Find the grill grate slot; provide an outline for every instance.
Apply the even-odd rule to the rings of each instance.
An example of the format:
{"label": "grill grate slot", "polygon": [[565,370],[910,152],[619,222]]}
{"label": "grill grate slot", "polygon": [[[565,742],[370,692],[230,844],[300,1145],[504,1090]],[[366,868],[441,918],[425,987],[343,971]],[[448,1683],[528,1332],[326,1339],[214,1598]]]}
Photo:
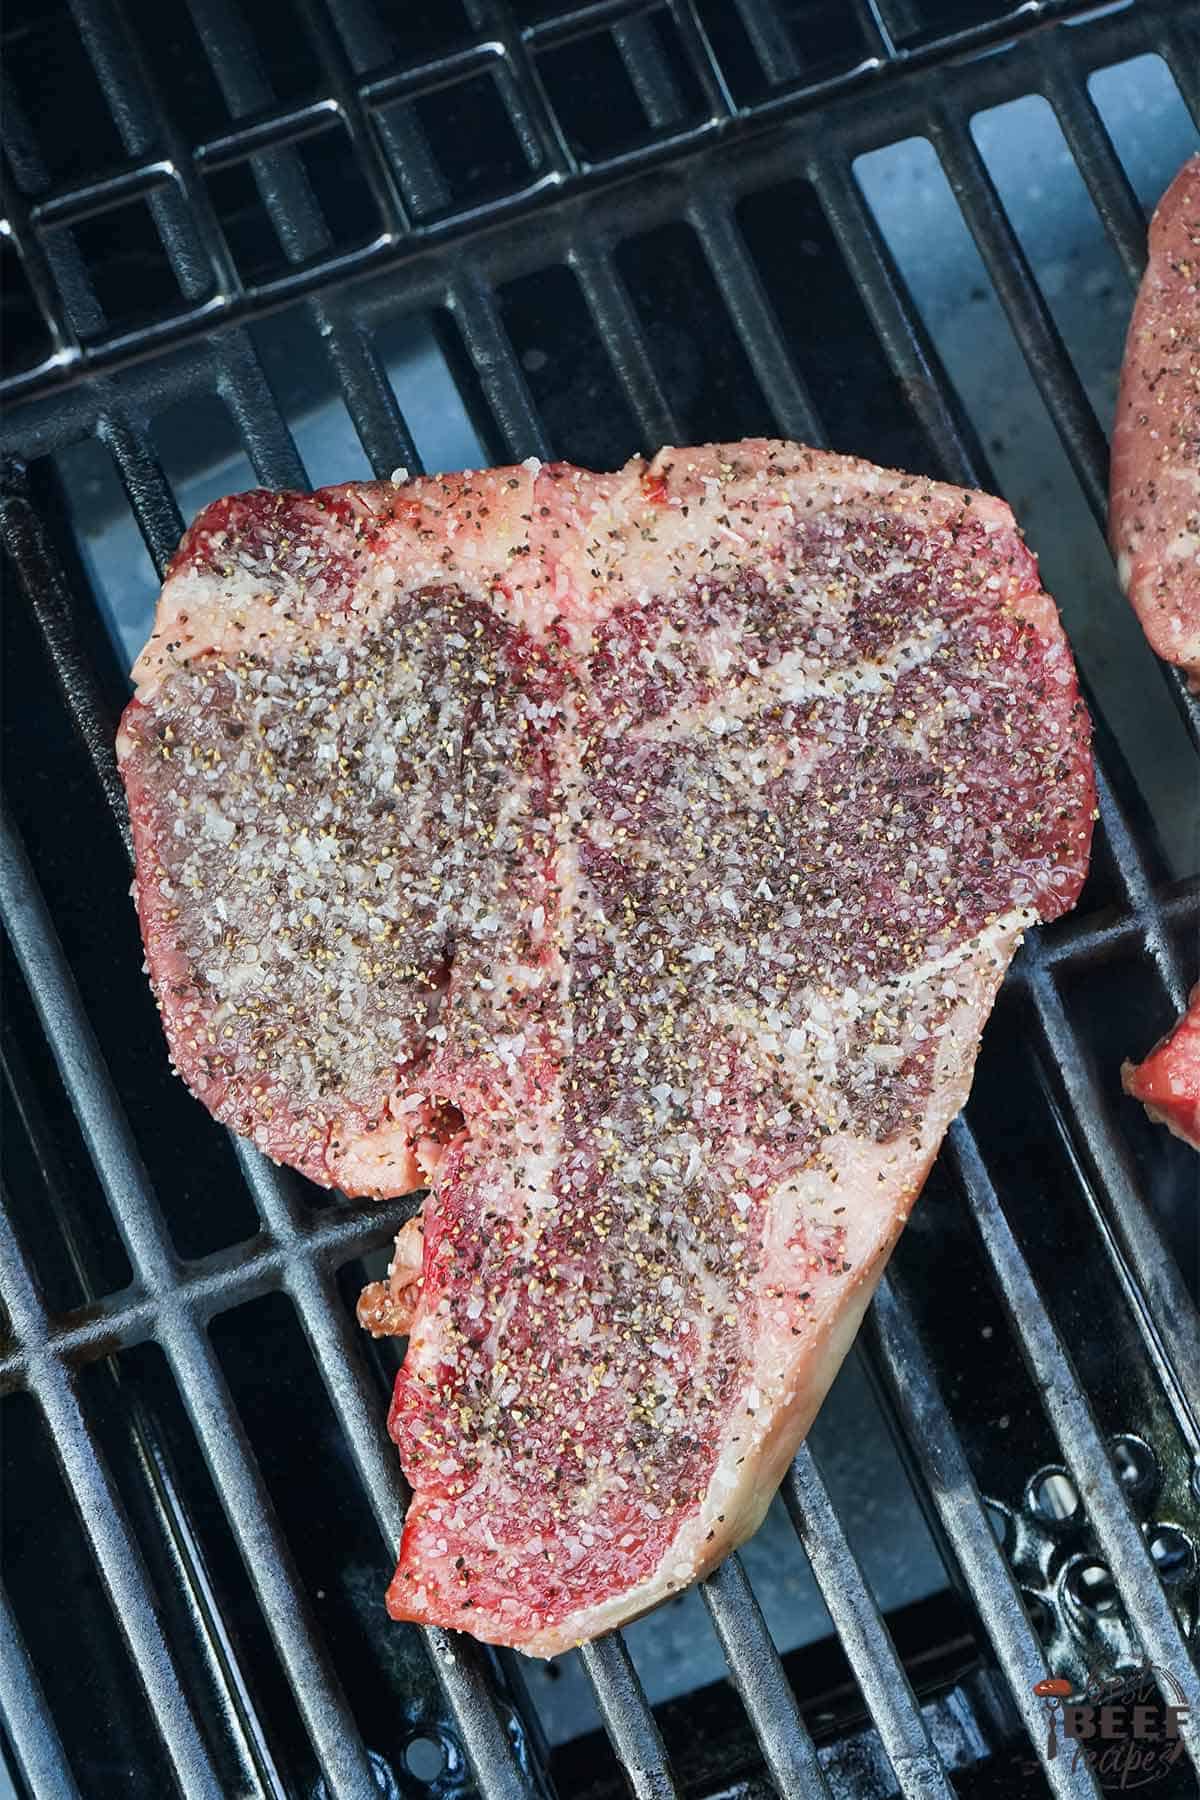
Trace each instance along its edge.
{"label": "grill grate slot", "polygon": [[[1155,48],[1197,116],[1200,31],[1163,0],[1089,19],[1085,0],[1046,0],[1036,9],[973,5],[960,28],[946,29],[949,8],[901,0],[854,0],[855,33],[832,70],[807,67],[772,0],[737,0],[733,27],[702,0],[593,0],[570,9],[465,0],[457,22],[400,60],[370,0],[301,1],[297,14],[315,87],[277,93],[238,0],[188,0],[231,122],[200,143],[186,135],[114,0],[74,0],[79,40],[108,102],[127,161],[107,174],[44,166],[17,99],[6,107],[6,144],[16,181],[3,212],[51,349],[0,383],[13,401],[5,448],[35,458],[94,434],[105,444],[160,575],[183,525],[148,429],[166,405],[219,396],[265,486],[307,486],[301,458],[244,321],[302,299],[372,468],[421,467],[377,338],[397,309],[445,308],[460,340],[497,455],[550,457],[556,445],[507,331],[497,289],[555,264],[569,270],[646,445],[683,435],[662,355],[631,292],[627,245],[637,234],[687,228],[781,432],[819,444],[823,426],[736,218],[741,198],[802,174],[809,179],[908,409],[948,478],[987,484],[986,460],[851,170],[856,155],[911,134],[929,136],[1092,512],[1104,524],[1107,452],[1100,426],[969,127],[974,112],[1033,91],[1046,95],[1129,279],[1145,262],[1142,211],[1085,82],[1092,69]],[[175,1253],[27,856],[4,825],[3,915],[136,1274],[132,1287],[58,1317],[46,1311],[26,1249],[0,1215],[0,1290],[13,1332],[0,1353],[0,1379],[37,1397],[183,1793],[221,1792],[215,1763],[160,1622],[145,1565],[77,1390],[74,1366],[150,1339],[165,1349],[332,1796],[376,1794],[378,1773],[336,1676],[206,1330],[207,1320],[259,1295],[282,1291],[296,1309],[388,1554],[403,1521],[404,1491],[366,1354],[335,1279],[338,1267],[385,1243],[412,1203],[311,1209],[296,1182],[242,1144],[234,1148],[262,1230],[235,1250],[182,1261]],[[1141,949],[1174,1007],[1187,988],[1176,939],[1200,912],[1200,882],[1160,888],[1120,749],[1101,728],[1101,827],[1118,883],[1118,908],[1083,915],[1028,946],[1010,981],[1033,1011],[1041,1086],[1185,1444],[1200,1452],[1200,1320],[1143,1199],[1133,1153],[1064,996],[1063,977]],[[1046,1665],[898,1273],[886,1277],[867,1329],[918,1473],[1054,1795],[1095,1796],[1093,1778],[1046,1754],[1044,1716],[1031,1691]],[[1197,1719],[1200,1691],[1170,1599],[966,1118],[946,1152],[1117,1590],[1150,1656],[1179,1675]],[[788,1502],[871,1718],[905,1798],[955,1790],[809,1451],[788,1477]],[[70,586],[30,492],[15,478],[0,494],[0,530],[117,827],[129,841],[111,750],[112,709]],[[765,1766],[781,1794],[829,1791],[818,1754],[738,1559],[706,1582],[703,1595]],[[496,1658],[467,1641],[431,1630],[423,1638],[483,1795],[548,1794],[549,1773]],[[68,222],[137,194],[149,208],[178,301],[151,328],[126,330],[100,313],[88,245]],[[576,154],[548,73],[553,55],[602,32],[614,46],[647,122],[637,141]],[[490,82],[526,167],[498,197],[455,185],[420,129],[452,84]],[[618,1635],[581,1653],[606,1729],[634,1794],[657,1799],[682,1792],[629,1652]],[[15,1617],[0,1603],[0,1711],[25,1781],[38,1793],[78,1791]],[[343,244],[314,193],[299,144],[326,125],[343,132],[378,223],[366,242]],[[283,250],[282,272],[252,282],[240,276],[213,203],[213,173],[241,166]],[[729,73],[718,50],[737,31],[763,77]],[[1197,744],[1200,709],[1174,670],[1163,673]],[[670,160],[671,178],[614,185]],[[387,279],[349,285],[345,277],[387,267]],[[1006,57],[968,58],[1011,36]]]}
{"label": "grill grate slot", "polygon": [[1026,1613],[1016,1583],[994,1535],[992,1524],[961,1446],[915,1324],[910,1303],[894,1275],[885,1272],[866,1326],[876,1347],[910,1443],[921,1446],[921,1469],[946,1536],[983,1620],[1002,1669],[1056,1800],[1095,1800],[1100,1789],[1086,1764],[1076,1771],[1068,1761],[1047,1759],[1041,1719],[1031,1690],[1047,1673],[1044,1653]]}

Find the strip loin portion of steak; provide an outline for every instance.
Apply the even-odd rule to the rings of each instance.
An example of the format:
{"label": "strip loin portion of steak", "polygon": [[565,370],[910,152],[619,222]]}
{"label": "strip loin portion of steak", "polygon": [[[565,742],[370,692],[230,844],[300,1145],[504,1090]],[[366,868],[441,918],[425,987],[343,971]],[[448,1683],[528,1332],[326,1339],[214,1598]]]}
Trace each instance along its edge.
{"label": "strip loin portion of steak", "polygon": [[1187,671],[1192,687],[1200,686],[1200,155],[1186,163],[1160,201],[1150,225],[1148,265],[1139,290],[1126,342],[1112,448],[1110,492],[1110,539],[1121,580],[1155,653]]}
{"label": "strip loin portion of steak", "polygon": [[120,742],[138,849],[138,900],[150,964],[177,1066],[209,1106],[276,1156],[353,1192],[398,1192],[433,1174],[423,1216],[402,1231],[390,1280],[364,1295],[365,1324],[412,1333],[389,1419],[413,1492],[389,1609],[546,1654],[628,1619],[706,1570],[754,1528],[841,1360],[948,1122],[965,1098],[982,1023],[1021,930],[1072,905],[1086,871],[1093,803],[1086,720],[1060,625],[1006,507],[995,500],[791,445],[761,442],[665,452],[609,477],[549,465],[222,503],[193,526],[170,576]]}

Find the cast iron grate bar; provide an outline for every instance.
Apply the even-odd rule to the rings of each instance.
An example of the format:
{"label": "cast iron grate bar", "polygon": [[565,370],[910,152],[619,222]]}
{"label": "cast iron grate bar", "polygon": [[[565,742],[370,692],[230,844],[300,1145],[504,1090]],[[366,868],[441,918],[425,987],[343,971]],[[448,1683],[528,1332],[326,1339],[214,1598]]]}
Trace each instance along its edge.
{"label": "cast iron grate bar", "polygon": [[569,258],[618,380],[641,429],[643,443],[647,448],[681,441],[679,427],[641,331],[623,281],[607,249],[577,242]]}
{"label": "cast iron grate bar", "polygon": [[1084,82],[1079,80],[1057,35],[1051,33],[1042,46],[1043,90],[1052,105],[1073,158],[1087,186],[1101,220],[1116,249],[1129,283],[1136,288],[1146,264],[1146,225],[1139,202],[1099,112]]}
{"label": "cast iron grate bar", "polygon": [[[331,1215],[313,1220],[292,1245],[281,1245],[266,1233],[237,1246],[235,1252],[219,1251],[183,1265],[176,1285],[180,1303],[202,1317],[237,1307],[287,1284],[300,1283],[310,1265],[341,1264],[387,1246],[414,1207],[410,1197],[383,1203],[351,1205]],[[42,1344],[12,1344],[0,1353],[0,1389],[28,1385],[35,1377],[38,1358],[44,1351],[78,1364],[152,1340],[156,1332],[156,1297],[135,1288],[50,1320]],[[378,1427],[379,1403],[375,1395],[375,1419]]]}
{"label": "cast iron grate bar", "polygon": [[[1142,1197],[1132,1156],[1113,1114],[1119,1093],[1114,1083],[1111,1095],[1090,1062],[1089,1051],[1072,1024],[1053,971],[1044,964],[1040,932],[1030,939],[1026,953],[1017,966],[1017,979],[1030,995],[1048,1056],[1043,1064],[1052,1085],[1066,1093],[1090,1160],[1104,1173],[1103,1188],[1124,1255],[1136,1272],[1143,1300],[1138,1310],[1139,1327],[1168,1342],[1179,1390],[1186,1398],[1185,1427],[1195,1455],[1200,1456],[1200,1315]],[[1152,885],[1139,846],[1102,763],[1104,731],[1098,718],[1096,763],[1098,802],[1102,826],[1114,856],[1126,905],[1143,921],[1143,944],[1176,1013],[1184,1009],[1188,985],[1180,958],[1158,912]]]}
{"label": "cast iron grate bar", "polygon": [[[398,175],[406,210],[441,212],[450,205],[450,195],[421,132],[394,108],[381,110],[382,104],[419,90],[423,81],[446,81],[491,67],[495,59],[494,46],[471,45],[464,51],[452,53],[425,67],[424,75],[405,72],[356,81],[357,91],[372,110],[374,125]],[[335,10],[334,26],[351,64],[359,70],[375,70],[388,61],[389,40],[369,0],[342,0]]]}
{"label": "cast iron grate bar", "polygon": [[792,359],[728,201],[720,196],[693,201],[688,216],[709,264],[717,275],[731,319],[746,352],[762,392],[770,397],[771,411],[783,435],[804,442],[815,441],[819,429],[814,404]]}
{"label": "cast iron grate bar", "polygon": [[976,473],[986,472],[986,462],[976,434],[961,406],[927,330],[910,297],[846,159],[826,152],[812,158],[807,169],[824,213],[861,298],[875,334],[912,407],[924,435],[931,444],[947,477],[976,485]]}
{"label": "cast iron grate bar", "polygon": [[1124,902],[1143,922],[1146,948],[1152,965],[1175,1010],[1183,1010],[1189,983],[1184,973],[1182,958],[1158,915],[1159,905],[1147,860],[1129,818],[1129,810],[1107,770],[1110,761],[1115,764],[1118,755],[1101,717],[1096,724],[1096,738],[1103,758],[1097,778],[1097,803],[1103,831],[1118,868],[1118,878]]}
{"label": "cast iron grate bar", "polygon": [[[229,292],[236,278],[204,186],[197,176],[182,136],[169,130],[164,114],[155,104],[138,59],[109,0],[70,0],[71,13],[105,95],[127,154],[136,159],[159,158],[149,166],[169,171],[170,181],[165,188],[156,182],[148,191],[150,209],[164,241],[171,244],[173,269],[187,300],[202,302],[213,286]],[[97,199],[114,198],[115,181],[97,183]],[[158,155],[160,147],[168,152],[165,160]]]}
{"label": "cast iron grate bar", "polygon": [[719,59],[714,50],[710,36],[697,11],[696,0],[668,0],[669,11],[678,31],[708,107],[709,117],[718,122],[734,116],[738,110]]}
{"label": "cast iron grate bar", "polygon": [[[110,1356],[104,1363],[106,1392],[120,1400],[143,1474],[169,1545],[169,1554],[186,1594],[186,1604],[203,1663],[230,1708],[226,1715],[241,1746],[243,1768],[257,1777],[266,1800],[288,1800],[197,1538],[189,1503],[155,1417],[131,1384],[123,1379],[122,1363]],[[88,1270],[88,1231],[68,1199],[72,1184],[59,1147],[59,1136],[42,1104],[33,1075],[16,1043],[5,1041],[2,1058],[4,1078],[46,1186],[49,1202],[85,1306],[96,1304],[97,1297]]]}
{"label": "cast iron grate bar", "polygon": [[464,9],[474,26],[485,31],[504,53],[497,72],[506,98],[509,118],[529,161],[542,172],[539,180],[555,185],[576,167],[564,132],[549,102],[524,34],[516,28],[507,0],[463,0]]}
{"label": "cast iron grate bar", "polygon": [[[31,1385],[89,1544],[169,1758],[184,1795],[220,1799],[221,1785],[158,1612],[144,1561],[104,1457],[82,1407],[71,1370],[53,1352],[41,1349],[47,1318],[33,1272],[4,1210],[0,1210],[0,1295],[16,1335],[39,1348]],[[14,1696],[18,1711],[33,1704],[33,1692],[20,1686]],[[18,1682],[19,1670],[9,1669],[9,1681]]]}
{"label": "cast iron grate bar", "polygon": [[579,1654],[593,1689],[603,1722],[636,1800],[681,1800],[661,1736],[622,1635],[615,1631],[581,1646]]}
{"label": "cast iron grate bar", "polygon": [[160,579],[165,575],[167,564],[183,534],[185,523],[170,485],[150,446],[145,424],[127,411],[114,405],[107,407],[96,421],[96,435],[111,454],[120,480]]}
{"label": "cast iron grate bar", "polygon": [[901,54],[896,44],[891,23],[885,16],[879,0],[852,0],[853,8],[867,38],[875,47],[876,52],[884,62],[895,62]]}
{"label": "cast iron grate bar", "polygon": [[[82,354],[78,335],[60,309],[53,266],[29,217],[29,210],[5,166],[0,163],[0,212],[4,220],[6,236],[16,251],[50,343],[50,368],[67,367]],[[7,127],[6,147],[10,151],[15,132],[14,100],[5,81],[0,105]]]}
{"label": "cast iron grate bar", "polygon": [[895,1275],[884,1273],[864,1328],[883,1368],[909,1444],[919,1448],[918,1463],[921,1476],[990,1639],[1011,1694],[1055,1800],[1098,1800],[1100,1790],[1089,1765],[1047,1756],[1044,1716],[1032,1690],[1048,1673],[1044,1653],[1023,1606],[1014,1576],[994,1535],[980,1493],[913,1318],[911,1307]]}
{"label": "cast iron grate bar", "polygon": [[1195,123],[1200,126],[1200,34],[1194,19],[1189,21],[1184,8],[1171,8],[1163,14],[1157,35],[1158,43]]}
{"label": "cast iron grate bar", "polygon": [[362,446],[377,477],[390,477],[399,467],[417,474],[423,466],[415,443],[404,420],[386,372],[368,331],[344,312],[336,294],[310,302],[328,346],[330,362]]}
{"label": "cast iron grate bar", "polygon": [[239,332],[233,334],[217,365],[216,391],[228,406],[259,481],[276,486],[307,486],[307,474],[288,425],[280,412],[257,355],[246,334]]}
{"label": "cast iron grate bar", "polygon": [[1143,1199],[1133,1153],[1113,1120],[1086,1047],[1079,1042],[1051,973],[1039,966],[1035,952],[1026,960],[1023,973],[1033,1000],[1045,1047],[1042,1071],[1049,1089],[1064,1096],[1073,1137],[1081,1139],[1085,1162],[1096,1174],[1095,1186],[1088,1184],[1089,1203],[1094,1195],[1102,1196],[1103,1218],[1113,1228],[1103,1236],[1110,1259],[1133,1270],[1143,1303],[1136,1309],[1139,1328],[1162,1337],[1187,1411],[1180,1420],[1195,1455],[1200,1446],[1200,1361],[1193,1352],[1200,1343],[1200,1322],[1181,1273]]}
{"label": "cast iron grate bar", "polygon": [[[353,395],[356,428],[376,474],[384,475],[398,466],[418,467],[418,457],[383,369],[367,334],[346,317],[338,298],[317,295],[309,303],[316,329],[328,347],[331,363],[347,403]],[[251,165],[266,210],[290,261],[300,263],[329,249],[330,236],[298,152],[287,144],[259,153]],[[233,0],[189,0],[227,104],[238,117],[270,105],[271,90],[256,66],[255,53]],[[373,193],[384,186],[383,214],[393,231],[402,207],[385,164],[363,143],[366,130],[340,49],[313,8],[305,9],[326,70],[333,66],[332,83],[361,165],[369,171]],[[253,433],[256,419],[274,415],[274,401],[263,391],[245,410],[244,417]],[[261,479],[275,485],[303,486],[304,473],[297,457],[294,471],[284,481],[255,464]],[[272,470],[279,469],[279,458],[272,458]]]}
{"label": "cast iron grate bar", "polygon": [[978,247],[993,287],[1010,321],[1034,379],[1052,417],[1093,514],[1103,529],[1107,511],[1107,443],[1094,411],[968,125],[943,107],[931,114],[929,133],[961,212]]}
{"label": "cast iron grate bar", "polygon": [[364,175],[381,220],[380,243],[389,244],[396,242],[410,224],[396,177],[385,155],[381,155],[368,117],[367,108],[356,82],[343,44],[320,0],[297,0],[312,48],[328,78],[327,86],[332,95],[354,151],[357,172]]}
{"label": "cast iron grate bar", "polygon": [[798,1794],[829,1797],[829,1789],[814,1746],[739,1555],[735,1552],[703,1583],[702,1592],[732,1678],[780,1797]]}
{"label": "cast iron grate bar", "polygon": [[449,306],[508,454],[516,461],[532,455],[544,460],[551,456],[551,446],[521,370],[517,364],[501,324],[494,294],[482,278],[469,271],[455,281],[448,294]]}
{"label": "cast iron grate bar", "polygon": [[7,467],[0,470],[0,531],[17,577],[29,598],[38,597],[35,607],[36,622],[74,726],[96,772],[101,791],[129,849],[131,841],[120,782],[112,752],[112,731],[94,668],[80,649],[66,577],[50,549],[42,523],[21,485],[17,488]]}
{"label": "cast iron grate bar", "polygon": [[793,38],[770,0],[733,0],[749,40],[767,81],[774,87],[797,80],[801,72],[801,65]]}
{"label": "cast iron grate bar", "polygon": [[796,1456],[784,1484],[785,1501],[837,1631],[851,1661],[904,1800],[953,1800],[953,1790],[941,1759],[933,1745],[900,1658],[834,1508],[812,1452],[805,1444]]}
{"label": "cast iron grate bar", "polygon": [[1154,1665],[1172,1671],[1182,1688],[1189,1715],[1180,1727],[1194,1765],[1200,1771],[1200,1672],[1191,1658],[1183,1629],[1174,1614],[1146,1540],[1130,1507],[1065,1345],[1040,1303],[1035,1281],[1002,1209],[965,1114],[949,1128],[950,1158],[982,1239],[1030,1371],[1080,1494],[1085,1494],[1089,1520],[1145,1654]]}
{"label": "cast iron grate bar", "polygon": [[[1143,914],[1116,908],[1107,919],[1103,913],[1086,915],[1077,921],[1070,915],[1057,927],[1053,938],[1039,945],[1039,962],[1045,969],[1084,969],[1125,954],[1135,948],[1144,948],[1147,922]],[[1189,876],[1163,887],[1157,892],[1156,923],[1171,936],[1182,936],[1185,927],[1200,920],[1200,876]]]}
{"label": "cast iron grate bar", "polygon": [[[297,263],[329,251],[332,242],[327,224],[314,196],[298,151],[291,143],[277,143],[259,150],[249,163],[264,207],[289,261]],[[269,108],[274,98],[270,88],[260,72],[255,46],[236,0],[188,0],[188,8],[226,104],[236,120]]]}
{"label": "cast iron grate bar", "polygon": [[84,335],[101,333],[105,324],[103,312],[92,293],[73,238],[61,232],[44,236],[31,228],[41,206],[36,198],[49,182],[29,121],[6,74],[3,78],[4,124],[4,188],[14,207],[13,230],[35,244],[39,253],[37,275],[43,263],[58,291],[58,298],[46,322],[58,345],[55,360],[57,369],[69,366],[72,346],[81,348]]}

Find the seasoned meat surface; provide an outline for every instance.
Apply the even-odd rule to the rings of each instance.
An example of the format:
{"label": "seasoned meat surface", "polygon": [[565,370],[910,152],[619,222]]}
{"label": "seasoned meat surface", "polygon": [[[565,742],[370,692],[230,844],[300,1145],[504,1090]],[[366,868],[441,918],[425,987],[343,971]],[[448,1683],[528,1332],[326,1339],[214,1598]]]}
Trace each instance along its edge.
{"label": "seasoned meat surface", "polygon": [[1156,654],[1188,671],[1192,686],[1200,685],[1200,158],[1195,156],[1185,165],[1162,198],[1150,225],[1149,260],[1133,313],[1123,363],[1111,462],[1110,537],[1121,580]]}
{"label": "seasoned meat surface", "polygon": [[1125,1063],[1121,1077],[1126,1092],[1142,1103],[1151,1119],[1166,1125],[1173,1134],[1200,1150],[1200,983],[1191,991],[1187,1011],[1139,1064]]}
{"label": "seasoned meat surface", "polygon": [[138,846],[137,895],[148,959],[177,1067],[210,1109],[269,1153],[351,1193],[398,1193],[432,1179],[421,1220],[404,1228],[390,1279],[364,1295],[363,1323],[411,1335],[389,1419],[413,1493],[389,1609],[546,1654],[630,1618],[706,1570],[753,1529],[838,1365],[970,1075],[982,1022],[1022,929],[1072,905],[1086,871],[1093,804],[1086,718],[1057,616],[1006,507],[994,499],[789,444],[757,441],[664,452],[610,476],[554,465],[224,501],[200,517],[173,565],[119,744]]}

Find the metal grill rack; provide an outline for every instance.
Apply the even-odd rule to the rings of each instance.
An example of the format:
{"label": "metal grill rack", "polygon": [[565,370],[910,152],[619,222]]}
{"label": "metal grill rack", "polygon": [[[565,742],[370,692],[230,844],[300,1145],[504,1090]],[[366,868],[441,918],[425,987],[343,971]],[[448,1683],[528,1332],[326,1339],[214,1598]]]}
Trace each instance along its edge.
{"label": "metal grill rack", "polygon": [[[778,432],[820,445],[825,427],[739,225],[740,200],[797,177],[810,185],[930,467],[950,480],[989,486],[987,463],[853,171],[856,157],[911,136],[930,140],[1088,505],[1104,522],[1107,452],[1101,426],[969,126],[977,112],[1031,92],[1047,98],[1129,280],[1144,265],[1144,217],[1087,85],[1091,72],[1151,50],[1165,60],[1194,118],[1200,117],[1200,19],[1166,0],[1091,11],[1069,0],[958,8],[909,0],[860,0],[839,9],[838,67],[813,67],[775,0],[588,0],[573,7],[466,0],[419,60],[399,53],[373,0],[298,0],[294,23],[316,75],[306,98],[279,99],[237,0],[188,0],[193,32],[230,121],[207,136],[187,129],[144,41],[143,13],[113,0],[71,0],[71,25],[111,113],[118,153],[106,164],[55,182],[17,93],[5,100],[5,223],[44,341],[0,385],[8,404],[0,517],[12,615],[28,619],[112,818],[98,829],[128,835],[111,749],[118,692],[82,566],[72,555],[46,468],[68,446],[94,436],[109,454],[160,574],[184,524],[149,428],[162,409],[216,392],[264,486],[308,486],[291,431],[265,376],[252,326],[285,304],[305,307],[370,463],[381,476],[421,461],[375,344],[387,320],[432,311],[452,328],[462,386],[498,459],[555,454],[542,400],[507,331],[500,290],[537,271],[569,269],[613,384],[645,447],[687,440],[687,424],[617,254],[630,235],[685,221]],[[336,1273],[388,1240],[413,1203],[315,1205],[301,1183],[239,1144],[234,1154],[258,1222],[244,1242],[184,1257],[172,1229],[172,1193],[153,1177],[58,928],[33,798],[20,792],[5,823],[0,906],[18,966],[128,1263],[130,1279],[61,1310],[47,1300],[30,1234],[0,1213],[3,1387],[34,1400],[148,1708],[167,1777],[185,1796],[292,1792],[256,1710],[255,1679],[188,1528],[192,1499],[157,1452],[155,1421],[130,1400],[132,1427],[177,1549],[175,1580],[207,1646],[216,1711],[202,1703],[143,1535],[95,1419],[89,1376],[140,1344],[161,1349],[306,1733],[323,1798],[414,1792],[550,1795],[556,1774],[511,1661],[444,1632],[423,1634],[446,1708],[449,1760],[429,1788],[367,1744],[213,1336],[225,1314],[264,1295],[284,1294],[298,1317],[376,1530],[380,1582],[400,1531],[405,1491],[383,1429],[384,1397]],[[1183,1579],[1157,1554],[1128,1454],[1116,1457],[1090,1370],[1095,1345],[1064,1335],[980,1093],[952,1131],[940,1166],[947,1204],[969,1219],[1067,1477],[1085,1511],[1090,1555],[1145,1656],[1178,1680],[1191,1710],[1186,1756],[1200,1770],[1195,1564],[1200,1525],[1200,1320],[1144,1190],[1148,1151],[1094,1049],[1080,984],[1137,957],[1156,1019],[1182,1007],[1200,886],[1167,881],[1141,796],[1100,715],[1100,871],[1079,914],[1031,940],[1013,968],[993,1031],[1030,1050],[1041,1141],[1053,1142],[1136,1357],[1135,1393],[1153,1392],[1159,1485],[1172,1496]],[[702,1589],[754,1746],[738,1766],[697,1771],[665,1738],[620,1635],[581,1652],[616,1762],[635,1796],[900,1794],[911,1800],[985,1791],[945,1753],[809,1449],[802,1450],[785,1485],[787,1504],[844,1652],[871,1752],[856,1763],[831,1756],[735,1556]],[[1043,1630],[965,1442],[961,1388],[931,1352],[920,1287],[902,1252],[871,1310],[867,1344],[991,1679],[1000,1791],[1096,1796],[1094,1776],[1047,1752],[1043,1710],[1031,1691],[1065,1641]],[[47,1690],[14,1605],[0,1603],[0,1719],[15,1789],[41,1797],[84,1793],[68,1695]],[[122,324],[100,298],[85,226],[134,203],[146,209],[176,292],[153,317]],[[645,116],[631,143],[590,147],[555,84],[555,52],[603,36]],[[510,148],[463,196],[438,161],[437,109],[480,82]],[[318,198],[304,150],[330,131],[341,135],[372,223],[348,245]],[[279,269],[249,278],[235,251],[213,178],[244,169],[280,247]],[[4,1075],[50,1192],[63,1189],[59,1120],[7,1039]],[[1199,745],[1197,703],[1165,668],[1166,687]],[[115,1003],[142,980],[133,961],[113,975]],[[102,932],[123,896],[90,895]],[[67,827],[89,797],[62,796]],[[587,1792],[616,1792],[598,1769]]]}

